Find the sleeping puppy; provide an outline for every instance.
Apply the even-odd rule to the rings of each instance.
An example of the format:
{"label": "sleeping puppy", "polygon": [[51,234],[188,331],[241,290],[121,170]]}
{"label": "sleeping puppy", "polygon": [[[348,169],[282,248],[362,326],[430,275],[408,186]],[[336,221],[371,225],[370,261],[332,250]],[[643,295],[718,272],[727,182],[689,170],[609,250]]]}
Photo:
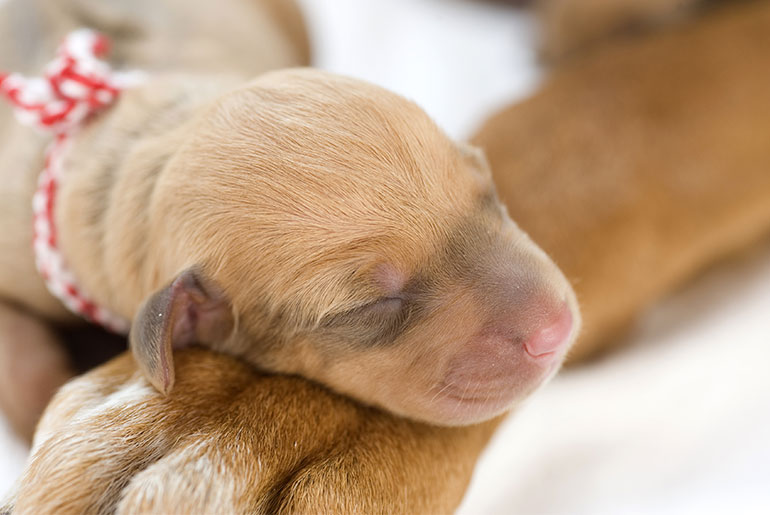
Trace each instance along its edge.
{"label": "sleeping puppy", "polygon": [[[151,74],[144,85],[125,91],[117,102],[78,132],[62,161],[64,178],[56,193],[55,222],[58,245],[79,285],[99,307],[132,321],[129,344],[143,372],[160,392],[171,392],[175,379],[172,350],[198,344],[241,358],[265,371],[301,375],[362,401],[410,418],[446,425],[468,424],[494,417],[527,396],[556,372],[579,328],[580,320],[572,288],[551,260],[515,225],[499,202],[484,157],[474,148],[454,143],[413,103],[373,85],[307,68],[268,73],[248,83],[234,67],[231,78],[220,73]],[[14,262],[29,261],[30,193],[2,192],[18,216],[3,221],[23,228],[19,238],[3,242],[2,253]],[[40,278],[33,272],[0,276],[0,289],[8,300],[43,312]],[[38,168],[5,168],[0,174],[22,176],[33,185]],[[134,66],[130,51],[124,50],[124,63]],[[32,296],[19,284],[37,284]],[[29,131],[15,130],[16,138],[32,137]],[[45,315],[62,311],[55,304]],[[0,346],[12,337],[0,334]],[[12,164],[16,149],[7,149]]]}
{"label": "sleeping puppy", "polygon": [[[708,265],[770,234],[770,94],[770,69],[765,65],[770,44],[770,3],[746,3],[693,21],[680,31],[661,34],[621,47],[607,48],[585,59],[582,67],[571,67],[555,74],[533,98],[497,113],[473,140],[488,151],[500,192],[523,227],[546,247],[572,278],[583,305],[585,330],[573,352],[583,358],[606,347],[618,330],[653,301]],[[261,375],[226,357],[193,348],[176,354],[180,382],[166,398],[152,389],[128,354],[68,384],[57,396],[41,422],[31,458],[7,509],[15,503],[19,513],[143,512],[356,513],[449,513],[459,503],[477,458],[499,419],[474,426],[444,428],[412,422],[354,403],[298,378]]]}

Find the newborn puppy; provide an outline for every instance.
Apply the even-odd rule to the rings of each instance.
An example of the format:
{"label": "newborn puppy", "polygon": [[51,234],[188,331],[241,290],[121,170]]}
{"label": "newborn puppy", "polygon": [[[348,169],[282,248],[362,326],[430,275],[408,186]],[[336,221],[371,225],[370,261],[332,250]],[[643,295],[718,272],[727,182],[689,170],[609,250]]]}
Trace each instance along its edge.
{"label": "newborn puppy", "polygon": [[[357,399],[414,419],[449,425],[474,423],[497,415],[525,397],[556,372],[578,330],[580,320],[573,291],[551,260],[516,226],[498,200],[486,163],[478,150],[451,142],[417,105],[375,86],[315,70],[289,70],[269,73],[249,82],[216,74],[151,75],[145,84],[124,92],[116,105],[100,114],[77,134],[62,162],[65,177],[57,193],[55,219],[60,247],[79,285],[100,306],[131,321],[130,344],[141,368],[158,391],[169,393],[175,382],[172,350],[198,343],[243,359],[267,371],[303,375]],[[22,213],[30,197],[8,195]],[[21,239],[12,250],[30,259]],[[34,183],[35,167],[25,171]],[[17,300],[35,307],[30,297]]]}
{"label": "newborn puppy", "polygon": [[[124,121],[154,100],[143,88],[127,93],[122,103],[73,148],[72,169],[83,170],[62,189],[62,240],[84,285],[120,313],[135,320],[130,335],[132,350],[153,384],[165,393],[173,387],[172,349],[198,343],[244,358],[264,370],[302,375],[358,399],[408,417],[443,424],[467,424],[494,416],[524,397],[555,372],[575,334],[579,320],[572,290],[556,267],[509,218],[497,198],[486,164],[477,151],[452,143],[416,105],[375,86],[313,70],[272,72],[203,106],[190,107],[181,125],[176,111],[172,126],[132,144],[143,148],[120,162],[100,238],[106,243],[103,257],[93,252],[98,240],[82,237],[94,216],[81,206],[94,204],[93,185],[104,173],[104,167],[89,165],[96,149],[127,143],[111,139],[115,131],[126,132]],[[156,122],[163,117],[162,105],[148,110]]]}
{"label": "newborn puppy", "polygon": [[[765,66],[770,40],[770,2],[734,6],[687,24],[681,31],[657,34],[624,47],[606,48],[586,58],[583,67],[569,67],[554,75],[531,99],[503,110],[486,123],[473,141],[487,149],[501,192],[523,227],[543,243],[573,279],[583,306],[585,330],[574,351],[579,358],[601,350],[617,331],[654,300],[708,265],[770,233],[770,94],[770,68]],[[448,513],[458,505],[478,456],[499,419],[473,426],[447,428],[415,423],[353,403],[297,378],[261,375],[227,357],[193,349],[176,353],[180,382],[166,398],[153,390],[127,355],[74,380],[58,394],[41,423],[32,455],[14,499],[20,513],[109,511],[116,506],[118,512],[239,512]]]}

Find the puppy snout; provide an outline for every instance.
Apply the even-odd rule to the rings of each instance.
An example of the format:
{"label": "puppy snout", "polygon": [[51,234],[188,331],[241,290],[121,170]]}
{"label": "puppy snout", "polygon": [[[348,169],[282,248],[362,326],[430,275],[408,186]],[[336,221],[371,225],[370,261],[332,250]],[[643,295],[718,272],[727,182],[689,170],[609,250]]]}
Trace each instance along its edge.
{"label": "puppy snout", "polygon": [[453,423],[466,423],[494,416],[524,398],[555,373],[573,339],[579,320],[567,302],[544,296],[535,296],[507,306],[486,322],[482,329],[458,348],[459,352],[450,359],[442,380],[437,387],[436,399],[443,398],[446,421]]}
{"label": "puppy snout", "polygon": [[575,317],[567,302],[538,296],[499,310],[468,343],[451,363],[447,377],[449,383],[458,383],[463,389],[472,382],[475,388],[483,384],[487,388],[504,390],[515,386],[538,381],[554,367],[564,357],[571,341],[575,323]]}
{"label": "puppy snout", "polygon": [[538,368],[547,367],[553,362],[563,358],[572,339],[572,335],[575,324],[575,316],[566,301],[555,299],[548,295],[532,295],[518,300],[497,311],[487,322],[477,341],[487,354],[493,354],[496,360],[502,360],[509,363],[511,375],[521,374],[523,368],[533,367]]}
{"label": "puppy snout", "polygon": [[559,308],[540,325],[536,326],[531,335],[524,343],[524,348],[528,355],[533,358],[542,360],[552,358],[559,354],[567,346],[574,323],[572,312],[565,302]]}

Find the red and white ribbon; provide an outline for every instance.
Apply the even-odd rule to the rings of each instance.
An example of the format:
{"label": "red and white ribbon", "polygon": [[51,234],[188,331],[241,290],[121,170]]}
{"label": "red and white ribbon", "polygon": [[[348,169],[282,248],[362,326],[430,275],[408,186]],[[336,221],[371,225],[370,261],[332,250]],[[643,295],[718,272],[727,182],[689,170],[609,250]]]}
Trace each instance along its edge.
{"label": "red and white ribbon", "polygon": [[9,101],[19,122],[53,135],[54,139],[46,151],[45,166],[39,177],[38,186],[33,198],[34,228],[34,249],[36,265],[50,291],[72,311],[115,332],[126,333],[129,327],[127,320],[98,305],[78,286],[59,249],[54,221],[54,209],[57,189],[64,176],[62,164],[73,135],[98,112],[115,101],[121,90],[139,83],[144,76],[135,72],[121,73],[112,71],[108,63],[99,58],[107,53],[109,45],[105,37],[89,29],[80,29],[69,34],[59,48],[53,61],[47,65],[42,78],[27,78],[17,74],[0,74],[0,91]]}

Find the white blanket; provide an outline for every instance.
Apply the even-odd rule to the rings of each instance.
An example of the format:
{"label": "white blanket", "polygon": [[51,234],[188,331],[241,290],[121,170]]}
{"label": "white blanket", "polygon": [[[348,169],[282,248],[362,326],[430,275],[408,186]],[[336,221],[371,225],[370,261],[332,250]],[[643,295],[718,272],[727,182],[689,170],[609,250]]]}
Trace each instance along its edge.
{"label": "white blanket", "polygon": [[[770,250],[770,246],[706,276],[650,314],[634,337],[631,347],[599,363],[561,374],[504,424],[478,466],[471,488],[459,512],[466,514],[743,514],[770,514]],[[528,14],[469,0],[301,0],[311,26],[317,64],[326,69],[367,79],[396,91],[420,103],[453,137],[465,138],[494,110],[531,91],[540,79],[533,52],[535,29]],[[0,421],[0,492],[4,491],[19,472],[26,452]]]}

